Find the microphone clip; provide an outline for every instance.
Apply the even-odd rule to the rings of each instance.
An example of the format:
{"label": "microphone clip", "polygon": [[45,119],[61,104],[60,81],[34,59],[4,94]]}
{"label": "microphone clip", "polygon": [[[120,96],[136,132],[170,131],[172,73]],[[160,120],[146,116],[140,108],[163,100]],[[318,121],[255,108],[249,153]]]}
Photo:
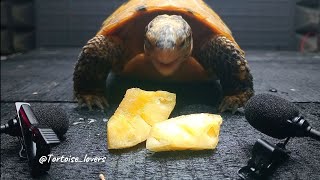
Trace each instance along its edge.
{"label": "microphone clip", "polygon": [[17,114],[16,118],[9,120],[7,124],[1,126],[1,133],[5,133],[13,136],[17,136],[21,145],[21,149],[19,153],[20,158],[28,159],[28,163],[31,171],[31,175],[36,176],[40,175],[44,173],[50,169],[51,162],[41,162],[38,160],[44,156],[48,157],[51,152],[51,145],[60,143],[59,139],[53,130],[49,127],[45,125],[39,123],[36,117],[31,108],[30,104],[26,103],[16,102],[15,105]]}
{"label": "microphone clip", "polygon": [[284,147],[286,143],[282,144],[273,145],[264,140],[260,139],[258,139],[254,145],[252,151],[252,156],[248,162],[248,164],[240,169],[237,174],[241,177],[241,179],[247,180],[260,179],[264,179],[268,176],[274,171],[276,167],[289,158],[289,151],[284,148],[286,147]]}

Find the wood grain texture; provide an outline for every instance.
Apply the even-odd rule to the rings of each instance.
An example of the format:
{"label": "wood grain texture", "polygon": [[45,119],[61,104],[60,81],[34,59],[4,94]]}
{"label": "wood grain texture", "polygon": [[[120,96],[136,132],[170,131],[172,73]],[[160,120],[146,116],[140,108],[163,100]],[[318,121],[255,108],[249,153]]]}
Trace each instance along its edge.
{"label": "wood grain texture", "polygon": [[[220,133],[220,140],[216,149],[212,151],[191,151],[173,152],[153,153],[145,149],[145,144],[143,143],[133,148],[119,151],[119,150],[108,151],[106,145],[106,122],[102,120],[110,118],[117,106],[112,106],[106,113],[96,110],[89,112],[86,110],[77,108],[76,104],[68,103],[54,104],[59,105],[67,112],[70,122],[70,127],[66,135],[66,140],[52,149],[52,153],[56,156],[73,156],[77,157],[92,156],[106,157],[106,163],[65,163],[57,162],[53,163],[49,172],[43,179],[97,179],[100,173],[103,173],[107,179],[238,179],[237,170],[245,165],[250,157],[250,152],[256,140],[259,138],[265,139],[271,143],[278,143],[279,140],[268,137],[260,133],[248,124],[244,117],[241,113],[234,115],[227,113],[222,113],[223,121]],[[296,138],[289,141],[287,147],[291,152],[290,158],[275,171],[270,179],[293,179],[302,180],[307,177],[311,180],[317,180],[320,175],[318,169],[320,162],[320,157],[318,151],[320,147],[319,142],[308,138]],[[17,139],[5,135],[1,135],[1,178],[6,179],[31,179],[26,162],[19,160],[18,154],[19,148]],[[301,104],[297,104],[303,115],[315,128],[320,129],[319,113],[320,105],[316,103],[305,103]],[[174,110],[173,116],[201,112],[214,112],[214,106],[198,105],[189,105],[182,108]],[[8,119],[14,117],[14,103],[1,103],[1,123],[3,123]],[[40,106],[44,103],[31,103],[31,106]],[[76,122],[83,122],[79,124],[73,124]],[[96,121],[89,123],[94,118]]]}
{"label": "wood grain texture", "polygon": [[[18,55],[1,62],[1,125],[15,116],[14,101],[38,101],[38,103],[31,102],[31,106],[40,106],[48,103],[61,106],[69,115],[70,127],[66,135],[66,140],[52,149],[52,153],[57,156],[71,156],[83,158],[85,156],[101,156],[106,157],[106,163],[53,163],[49,172],[43,179],[98,179],[99,174],[103,173],[107,179],[238,179],[237,170],[246,164],[250,156],[253,145],[258,138],[262,138],[274,144],[280,141],[263,135],[248,124],[242,113],[235,114],[225,113],[221,114],[223,118],[220,135],[220,141],[216,149],[212,151],[192,151],[157,153],[153,153],[145,149],[144,143],[130,149],[119,151],[108,151],[106,145],[106,122],[112,116],[126,89],[134,85],[143,86],[147,89],[154,90],[165,87],[170,91],[177,91],[177,105],[171,116],[174,117],[179,115],[204,112],[211,113],[216,113],[219,96],[219,88],[216,83],[192,84],[159,84],[151,82],[132,81],[118,77],[111,77],[107,83],[111,90],[109,96],[114,96],[114,101],[106,112],[95,110],[90,112],[86,109],[78,108],[76,103],[72,103],[72,76],[74,64],[80,49],[42,49],[22,55]],[[256,93],[269,93],[270,88],[277,89],[276,95],[283,97],[291,101],[303,103],[295,103],[299,108],[302,114],[315,129],[320,129],[320,97],[319,93],[320,85],[320,57],[316,54],[301,54],[293,52],[259,51],[247,51],[247,57],[253,74]],[[290,158],[274,172],[271,179],[319,180],[320,174],[318,170],[320,163],[320,142],[307,138],[293,138],[286,147],[291,151]],[[1,179],[30,179],[27,163],[19,159],[18,153],[20,149],[17,139],[6,135],[1,135]]]}
{"label": "wood grain texture", "polygon": [[[73,84],[72,79],[74,67],[80,49],[76,48],[71,48],[67,49],[41,49],[22,55],[18,55],[5,61],[1,61],[1,101],[73,101],[72,86]],[[320,102],[320,71],[318,70],[320,66],[320,56],[317,54],[304,54],[286,51],[247,51],[246,55],[254,80],[254,87],[256,94],[261,93],[271,93],[269,89],[275,89],[278,91],[274,94],[295,102]],[[108,96],[114,98],[114,103],[118,103],[122,98],[126,90],[131,87],[141,87],[147,90],[153,90],[162,89],[178,93],[178,98],[182,101],[192,101],[189,103],[198,103],[205,102],[205,104],[214,105],[218,102],[221,95],[219,87],[216,82],[183,84],[165,83],[158,83],[128,79],[123,78],[112,75],[108,78],[107,84],[109,91]]]}

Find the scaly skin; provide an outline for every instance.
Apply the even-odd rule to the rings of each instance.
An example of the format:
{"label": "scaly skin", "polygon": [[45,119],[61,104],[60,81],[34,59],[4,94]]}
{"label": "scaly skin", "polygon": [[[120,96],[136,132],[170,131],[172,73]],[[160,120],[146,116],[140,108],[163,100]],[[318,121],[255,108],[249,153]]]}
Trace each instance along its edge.
{"label": "scaly skin", "polygon": [[231,109],[234,114],[238,107],[244,106],[247,101],[254,95],[253,84],[253,79],[247,64],[244,53],[237,45],[225,37],[223,36],[215,35],[206,43],[201,47],[200,51],[196,54],[196,58],[203,67],[209,72],[216,72],[223,90],[224,97],[218,109],[220,113]]}
{"label": "scaly skin", "polygon": [[80,105],[84,103],[91,109],[95,105],[103,109],[109,106],[106,97],[106,79],[111,69],[113,69],[116,71],[122,68],[121,64],[121,60],[124,59],[124,50],[121,45],[121,42],[117,38],[98,35],[91,39],[87,43],[83,48],[80,54],[77,62],[75,67],[73,80],[74,82],[74,95]]}
{"label": "scaly skin", "polygon": [[[73,82],[74,80],[74,94],[80,104],[84,103],[91,109],[94,105],[104,109],[109,105],[106,98],[106,78],[111,69],[116,72],[121,72],[124,66],[130,58],[125,55],[125,50],[122,45],[121,40],[115,37],[107,37],[99,35],[88,41],[88,42],[83,48],[75,68]],[[223,36],[215,35],[208,42],[203,45],[195,56],[195,57],[208,73],[215,72],[219,79],[223,89],[224,97],[218,109],[220,113],[227,110],[232,110],[233,112],[244,105],[254,93],[253,88],[252,76],[250,73],[243,51],[233,42]]]}

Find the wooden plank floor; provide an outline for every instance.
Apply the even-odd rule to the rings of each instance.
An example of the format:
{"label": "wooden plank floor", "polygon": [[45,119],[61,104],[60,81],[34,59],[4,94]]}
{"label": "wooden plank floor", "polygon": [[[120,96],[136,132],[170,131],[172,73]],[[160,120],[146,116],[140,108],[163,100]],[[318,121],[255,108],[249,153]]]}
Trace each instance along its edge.
{"label": "wooden plank floor", "polygon": [[[177,93],[178,104],[171,116],[201,112],[216,113],[216,106],[219,100],[220,92],[216,83],[193,84],[159,84],[140,82],[134,82],[116,77],[109,77],[108,86],[111,90],[109,96],[115,97],[106,113],[99,110],[88,111],[88,109],[78,108],[72,97],[72,73],[79,49],[41,49],[22,55],[17,56],[1,62],[1,124],[15,116],[14,101],[30,101],[32,106],[40,106],[44,104],[53,104],[61,106],[67,112],[70,123],[70,127],[66,135],[66,140],[51,150],[54,156],[93,157],[106,157],[106,163],[53,163],[49,172],[43,179],[98,179],[99,173],[103,173],[109,179],[238,179],[237,170],[247,163],[253,145],[258,138],[263,138],[275,144],[280,141],[262,134],[249,125],[241,112],[234,115],[227,113],[222,113],[223,120],[218,147],[214,151],[153,153],[145,149],[143,143],[131,149],[120,151],[108,151],[106,145],[106,122],[114,112],[126,88],[133,86],[142,87],[146,89],[164,89]],[[247,58],[253,74],[256,93],[271,93],[269,89],[277,89],[276,95],[283,97],[295,103],[300,109],[302,114],[316,129],[320,130],[320,54],[305,55],[293,52],[247,51]],[[318,169],[320,165],[320,142],[307,138],[294,138],[289,143],[287,147],[291,152],[290,158],[274,172],[271,179],[319,179],[320,175]],[[30,179],[27,163],[19,159],[18,153],[20,149],[17,139],[6,135],[1,135],[1,179]],[[93,119],[97,121],[89,123]]]}
{"label": "wooden plank floor", "polygon": [[[72,90],[72,77],[74,65],[78,56],[80,49],[71,49],[37,50],[24,55],[17,56],[9,60],[1,61],[1,101],[15,101],[20,100],[33,101],[73,101]],[[254,79],[254,86],[256,93],[268,93],[270,89],[278,89],[278,95],[296,102],[301,102],[320,101],[320,85],[319,81],[320,75],[319,66],[320,58],[320,54],[307,54],[305,55],[293,52],[254,51],[246,52],[249,63]]]}

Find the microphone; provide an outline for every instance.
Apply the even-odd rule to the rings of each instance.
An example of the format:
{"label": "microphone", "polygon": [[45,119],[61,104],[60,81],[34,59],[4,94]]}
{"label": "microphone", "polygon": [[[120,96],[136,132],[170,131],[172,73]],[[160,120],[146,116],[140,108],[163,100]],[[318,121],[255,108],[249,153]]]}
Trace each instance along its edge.
{"label": "microphone", "polygon": [[307,136],[320,141],[320,132],[313,129],[307,121],[300,115],[299,110],[294,104],[280,97],[269,94],[260,94],[252,97],[245,106],[245,117],[251,126],[263,133],[269,136],[280,139],[286,138],[285,142],[274,145],[262,139],[258,139],[254,145],[252,151],[252,155],[247,164],[238,171],[238,175],[243,179],[260,179],[265,178],[274,172],[277,167],[289,158],[290,151],[288,151],[285,147],[291,137],[302,137]]}
{"label": "microphone", "polygon": [[251,126],[263,133],[267,135],[275,138],[282,139],[289,137],[310,137],[319,141],[320,141],[320,132],[312,128],[308,122],[300,115],[299,110],[294,104],[280,97],[269,94],[260,94],[254,96],[249,100],[245,106],[245,117]]}
{"label": "microphone", "polygon": [[4,133],[14,136],[18,137],[21,145],[21,149],[19,153],[20,157],[23,158],[28,159],[28,163],[30,168],[31,175],[36,176],[40,175],[44,173],[50,169],[51,162],[45,161],[40,161],[45,155],[48,158],[51,151],[51,145],[60,143],[58,136],[61,137],[65,134],[69,126],[69,122],[65,113],[62,109],[54,106],[46,106],[36,107],[34,112],[31,108],[30,104],[19,102],[15,103],[17,115],[14,119],[9,120],[6,124],[0,126],[1,134]]}
{"label": "microphone", "polygon": [[63,109],[57,106],[49,105],[40,105],[38,106],[33,106],[33,111],[38,120],[40,124],[44,124],[52,128],[52,129],[57,135],[60,139],[66,133],[69,128],[69,120],[67,115]]}
{"label": "microphone", "polygon": [[[62,108],[56,106],[48,105],[41,105],[37,106],[33,106],[32,110],[40,126],[41,125],[45,125],[51,128],[59,138],[62,138],[63,136],[67,131],[69,127],[69,121],[67,115],[63,110]],[[12,136],[17,136],[21,135],[20,131],[21,131],[16,118],[10,120],[5,124],[1,125],[1,134],[3,133],[8,134]]]}

